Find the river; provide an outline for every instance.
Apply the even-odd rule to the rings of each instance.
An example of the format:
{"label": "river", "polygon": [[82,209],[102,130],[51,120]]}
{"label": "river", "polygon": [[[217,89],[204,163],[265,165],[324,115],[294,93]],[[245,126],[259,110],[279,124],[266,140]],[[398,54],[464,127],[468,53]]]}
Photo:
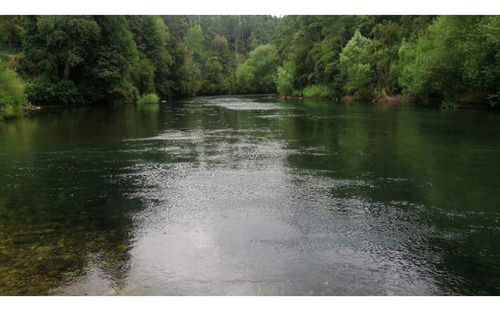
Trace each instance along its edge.
{"label": "river", "polygon": [[279,101],[260,96],[204,97],[149,106],[126,106],[60,109],[0,124],[0,295],[500,295],[500,114],[484,111],[443,111],[423,107],[317,101]]}

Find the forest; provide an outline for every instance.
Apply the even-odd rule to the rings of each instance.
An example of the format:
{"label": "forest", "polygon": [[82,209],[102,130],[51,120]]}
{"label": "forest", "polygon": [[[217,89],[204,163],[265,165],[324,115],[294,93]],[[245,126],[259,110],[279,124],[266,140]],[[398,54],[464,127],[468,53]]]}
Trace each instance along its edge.
{"label": "forest", "polygon": [[288,98],[318,98],[339,100],[412,102],[438,105],[442,108],[452,109],[464,106],[483,107],[498,107],[500,102],[500,16],[282,16],[172,16],[59,16],[0,16],[0,119],[15,117],[31,111],[35,107],[53,105],[86,105],[128,103],[148,104],[170,99],[207,95],[238,94],[274,94]]}

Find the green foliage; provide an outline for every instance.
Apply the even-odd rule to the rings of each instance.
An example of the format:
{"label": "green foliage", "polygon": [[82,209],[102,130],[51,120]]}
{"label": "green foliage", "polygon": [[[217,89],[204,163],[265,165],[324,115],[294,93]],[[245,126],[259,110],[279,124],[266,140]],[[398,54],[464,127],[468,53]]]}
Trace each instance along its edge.
{"label": "green foliage", "polygon": [[474,101],[489,102],[492,106],[500,104],[500,16],[441,16],[436,18],[427,16],[286,16],[279,18],[267,16],[0,16],[0,47],[4,63],[14,68],[27,83],[25,90],[28,100],[35,104],[89,104],[97,102],[137,102],[140,94],[156,94],[161,98],[217,94],[275,92],[284,95],[338,98],[348,94],[362,100],[403,93],[426,102],[432,101],[448,103]]}
{"label": "green foliage", "polygon": [[47,52],[46,56],[51,58],[58,75],[65,80],[69,79],[71,74],[71,69],[83,63],[86,57],[88,57],[91,47],[96,44],[100,36],[100,29],[96,22],[87,18],[67,16],[43,16],[38,19],[37,24],[39,35],[45,39],[45,45],[44,47]]}
{"label": "green foliage", "polygon": [[294,84],[295,88],[303,88],[308,84],[314,82],[313,75],[315,60],[320,56],[320,49],[318,45],[320,38],[320,30],[317,23],[315,23],[315,17],[311,16],[297,16],[297,22],[298,28],[293,37],[288,53],[288,59],[293,63],[295,70],[295,80]]}
{"label": "green foliage", "polygon": [[291,95],[293,91],[294,69],[293,65],[289,62],[284,62],[282,66],[278,67],[276,77],[275,79],[276,89],[279,95]]}
{"label": "green foliage", "polygon": [[192,57],[194,64],[188,60],[188,65],[192,67],[193,73],[197,75],[196,79],[199,80],[198,94],[204,95],[213,94],[226,94],[231,93],[234,84],[231,80],[233,73],[233,66],[230,54],[228,40],[223,36],[216,34],[211,41],[206,40],[200,25],[195,25],[187,30],[186,34],[184,39],[190,55],[186,55],[187,59]]}
{"label": "green foliage", "polygon": [[498,101],[500,74],[500,40],[498,36],[500,29],[500,18],[496,16],[439,16],[423,35],[419,37],[416,43],[404,43],[399,51],[401,62],[401,69],[400,82],[406,94],[428,101],[433,99],[451,101],[458,99],[466,93],[475,92],[484,92],[484,101],[489,100],[491,105],[495,105]]}
{"label": "green foliage", "polygon": [[21,115],[23,113],[23,109],[27,106],[27,99],[24,92],[24,86],[23,84],[15,72],[6,67],[0,59],[0,120],[17,116]]}
{"label": "green foliage", "polygon": [[201,71],[199,65],[195,61],[192,55],[185,46],[183,46],[184,52],[184,57],[183,62],[179,69],[179,75],[182,79],[179,87],[178,92],[181,96],[190,97],[195,96],[201,88],[201,82],[200,84],[201,76]]}
{"label": "green foliage", "polygon": [[[168,80],[173,62],[173,58],[169,51],[169,44],[172,39],[167,27],[159,16],[130,16],[128,18],[140,56],[140,57],[149,61],[153,69],[153,76],[154,88],[160,95],[165,97],[172,93]],[[152,90],[144,91],[139,87],[140,92],[152,92]],[[144,60],[140,61],[145,64]],[[147,66],[149,71],[149,66]]]}
{"label": "green foliage", "polygon": [[302,92],[302,96],[305,97],[328,98],[330,98],[334,97],[331,91],[328,86],[322,85],[318,85],[314,84],[316,85],[310,85],[303,89]]}
{"label": "green foliage", "polygon": [[134,68],[131,75],[132,79],[138,90],[141,94],[150,93],[155,91],[155,85],[154,81],[155,75],[155,66],[148,58],[144,58],[139,61],[138,65]]}
{"label": "green foliage", "polygon": [[403,46],[400,52],[402,61],[407,64],[403,68],[400,82],[407,93],[413,96],[422,98],[427,101],[430,97],[434,97],[450,99],[452,95],[457,93],[460,87],[463,87],[462,73],[462,69],[459,64],[463,61],[463,56],[459,47],[461,41],[465,39],[465,33],[458,22],[454,17],[440,17],[429,28],[427,33],[419,38],[416,43]]}
{"label": "green foliage", "polygon": [[243,64],[239,65],[236,71],[236,84],[240,92],[247,93],[267,93],[274,92],[275,89],[274,80],[276,73],[277,66],[279,61],[276,48],[272,45],[262,45],[251,51],[247,60]]}
{"label": "green foliage", "polygon": [[[403,38],[413,39],[425,28],[433,18],[426,16],[285,16],[278,24],[275,35],[275,41],[281,60],[291,62],[295,67],[294,84],[294,89],[299,90],[313,84],[327,85],[336,98],[347,94],[356,94],[360,98],[371,98],[379,93],[395,94],[401,90],[398,82],[399,68],[396,64],[398,59],[398,51]],[[367,35],[366,39],[371,40],[371,52],[370,69],[366,66],[359,66],[357,72],[354,76],[370,78],[365,85],[354,85],[364,83],[348,83],[346,68],[340,64],[340,56],[349,41],[355,34],[356,29]],[[364,75],[363,68],[372,73]],[[368,63],[363,61],[360,65]]]}
{"label": "green foliage", "polygon": [[444,100],[441,104],[441,109],[446,110],[454,110],[458,108],[459,108],[459,104],[457,102],[450,100]]}
{"label": "green foliage", "polygon": [[102,42],[96,50],[97,61],[93,65],[92,72],[104,98],[102,99],[107,101],[131,103],[136,101],[138,94],[137,87],[133,84],[131,74],[134,68],[138,67],[139,57],[139,52],[127,20],[124,16],[96,16],[101,32]]}
{"label": "green foliage", "polygon": [[23,71],[26,75],[34,78],[27,95],[34,104],[80,104],[104,100],[109,101],[115,100],[129,102],[134,101],[138,92],[131,80],[132,69],[137,68],[139,60],[137,48],[124,16],[98,16],[94,17],[76,16],[29,16],[24,19],[23,47],[25,55],[22,61]]}
{"label": "green foliage", "polygon": [[204,57],[203,43],[204,39],[204,35],[200,25],[195,25],[188,30],[184,39],[187,46],[189,50],[195,58],[196,60],[201,61]]}
{"label": "green foliage", "polygon": [[71,105],[80,104],[83,102],[82,94],[76,86],[71,80],[62,80],[55,83],[50,83],[39,80],[28,85],[26,89],[26,95],[30,103],[32,102],[43,105],[67,104]]}
{"label": "green foliage", "polygon": [[491,106],[500,105],[500,16],[482,16],[472,30],[468,34],[468,40],[463,43],[465,55],[464,70],[465,79],[470,82],[473,88],[484,91]]}
{"label": "green foliage", "polygon": [[15,51],[19,51],[21,48],[21,42],[22,22],[20,16],[6,15],[0,15],[0,49],[4,50]]}
{"label": "green foliage", "polygon": [[224,69],[218,57],[212,56],[207,58],[203,65],[203,71],[205,78],[202,83],[200,93],[203,94],[226,94],[230,92],[231,86],[229,80],[225,77],[224,73]]}
{"label": "green foliage", "polygon": [[25,57],[23,59],[24,70],[37,78],[50,82],[56,83],[61,80],[76,79],[80,79],[82,72],[87,65],[86,60],[92,57],[92,51],[98,43],[101,34],[98,24],[90,18],[86,17],[60,16],[45,16],[37,17],[31,16],[25,18],[25,28],[23,34],[23,48]]}
{"label": "green foliage", "polygon": [[88,17],[60,16],[29,16],[23,18],[24,29],[22,34],[24,55],[21,61],[22,70],[24,74],[33,78],[26,91],[29,101],[34,104],[64,104],[68,103],[75,104],[83,104],[84,100],[79,82],[87,80],[84,75],[89,65],[89,61],[93,56],[93,50],[98,44],[101,34],[98,24],[92,19]]}
{"label": "green foliage", "polygon": [[429,22],[430,18],[426,16],[420,16],[416,17],[408,16],[403,16],[396,20],[384,20],[380,23],[375,25],[372,31],[374,47],[375,47],[373,64],[377,79],[377,83],[380,88],[380,92],[384,94],[394,94],[400,92],[400,87],[398,83],[399,69],[397,64],[398,60],[398,52],[402,43],[406,41],[406,38],[416,38],[417,34],[423,31]]}
{"label": "green foliage", "polygon": [[153,93],[148,93],[150,94],[147,94],[140,96],[138,100],[138,104],[144,105],[153,104],[158,104],[160,100],[159,99],[158,95]]}
{"label": "green foliage", "polygon": [[[20,63],[17,55],[4,57],[18,65],[23,78],[27,80],[26,95],[33,104],[46,105],[69,104],[90,104],[98,102],[136,102],[140,94],[157,93],[160,97],[191,96],[199,94],[226,94],[234,92],[236,66],[243,61],[251,46],[257,43],[268,44],[271,40],[279,18],[268,16],[178,16],[174,17],[142,16],[10,16],[0,18],[0,49],[11,53],[22,50]],[[264,91],[262,85],[271,86],[274,74],[266,75],[262,66],[254,60],[252,73],[264,80],[254,84]],[[173,28],[171,33],[167,24]]]}
{"label": "green foliage", "polygon": [[208,15],[194,16],[175,16],[171,15],[162,17],[176,39],[183,39],[191,27],[199,25],[204,37],[198,36],[203,41],[191,41],[191,43],[196,42],[204,42],[201,46],[204,51],[210,51],[210,41],[214,36],[219,35],[227,39],[229,50],[235,54],[245,54],[252,50],[251,44],[259,41],[259,44],[267,44],[271,43],[275,29],[279,21],[279,18],[271,16],[254,15],[250,16],[242,15],[220,15],[212,16]]}
{"label": "green foliage", "polygon": [[375,86],[374,72],[372,68],[373,56],[373,44],[371,40],[362,36],[360,32],[356,31],[354,35],[342,51],[340,55],[340,64],[341,72],[345,78],[345,84],[344,88],[347,93],[355,96],[355,98],[364,100],[373,98]]}

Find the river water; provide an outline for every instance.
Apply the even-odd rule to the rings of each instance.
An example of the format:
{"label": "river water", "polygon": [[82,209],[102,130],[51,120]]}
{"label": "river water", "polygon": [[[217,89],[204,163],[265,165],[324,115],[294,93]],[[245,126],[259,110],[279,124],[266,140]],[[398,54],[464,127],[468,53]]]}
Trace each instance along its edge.
{"label": "river water", "polygon": [[0,124],[0,295],[500,295],[500,114],[483,111],[443,111],[420,107],[310,101],[277,101],[261,96],[225,96],[164,103],[157,106],[126,106],[57,110]]}

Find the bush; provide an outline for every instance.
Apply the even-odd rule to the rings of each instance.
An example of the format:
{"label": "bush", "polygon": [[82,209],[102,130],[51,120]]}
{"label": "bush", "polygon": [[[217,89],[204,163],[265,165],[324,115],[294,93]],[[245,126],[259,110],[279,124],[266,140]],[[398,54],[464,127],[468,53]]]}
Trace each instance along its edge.
{"label": "bush", "polygon": [[153,93],[149,93],[151,94],[146,94],[139,97],[138,104],[144,105],[153,104],[158,104],[159,102],[159,96]]}
{"label": "bush", "polygon": [[71,80],[63,80],[56,83],[52,83],[37,81],[27,86],[26,91],[27,97],[30,103],[38,105],[71,104],[69,105],[79,104],[83,104],[84,100],[79,90]]}
{"label": "bush", "polygon": [[15,72],[5,67],[0,60],[0,120],[17,116],[22,115],[24,108],[27,107],[27,101],[26,96],[24,92],[24,86],[23,84]]}
{"label": "bush", "polygon": [[459,108],[460,107],[458,103],[454,101],[450,100],[443,100],[440,108],[446,110],[454,110]]}
{"label": "bush", "polygon": [[136,86],[128,79],[124,78],[112,89],[110,93],[111,97],[108,99],[115,103],[133,103],[137,101],[139,97],[139,92]]}
{"label": "bush", "polygon": [[318,85],[314,84],[316,85],[310,85],[303,89],[302,92],[302,96],[305,97],[314,97],[329,98],[334,96],[328,87],[324,85]]}

